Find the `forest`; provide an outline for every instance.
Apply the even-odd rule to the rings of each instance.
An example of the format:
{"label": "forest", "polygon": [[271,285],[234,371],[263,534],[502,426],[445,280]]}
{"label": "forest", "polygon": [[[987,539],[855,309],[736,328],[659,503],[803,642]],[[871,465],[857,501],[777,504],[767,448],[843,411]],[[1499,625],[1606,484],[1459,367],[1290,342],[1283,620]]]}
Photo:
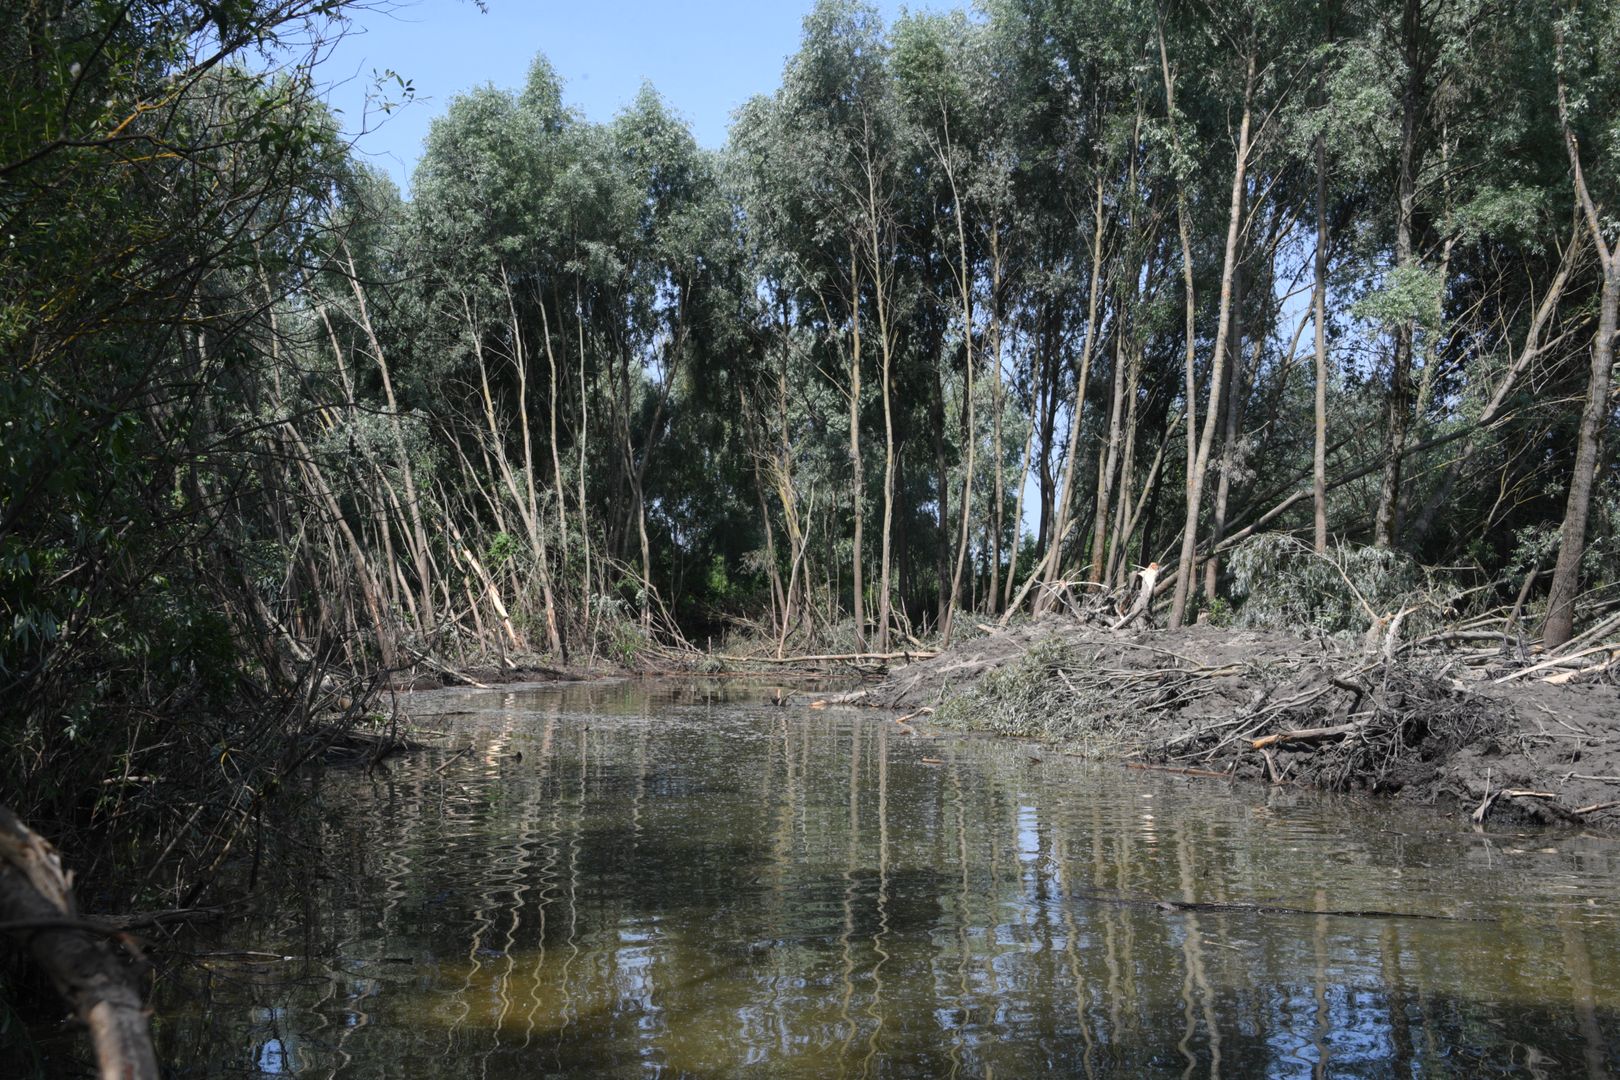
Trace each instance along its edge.
{"label": "forest", "polygon": [[407,197],[354,151],[352,123],[324,104],[321,61],[357,7],[339,0],[15,0],[0,32],[0,344],[0,736],[0,796],[19,817],[80,855],[79,874],[116,907],[193,905],[218,867],[252,846],[267,803],[333,726],[365,721],[397,674],[507,665],[660,667],[675,653],[892,656],[1125,590],[1151,565],[1164,626],[1283,617],[1327,633],[1349,628],[1308,595],[1279,615],[1267,586],[1322,564],[1360,594],[1417,581],[1434,624],[1509,605],[1546,649],[1567,643],[1613,611],[1620,572],[1613,371],[1620,268],[1620,4],[1587,0],[985,0],[973,11],[910,13],[889,24],[855,0],[817,2],[775,89],[738,107],[724,148],[707,150],[651,85],[605,124],[583,119],[543,55],[520,86],[470,88],[435,118]]}

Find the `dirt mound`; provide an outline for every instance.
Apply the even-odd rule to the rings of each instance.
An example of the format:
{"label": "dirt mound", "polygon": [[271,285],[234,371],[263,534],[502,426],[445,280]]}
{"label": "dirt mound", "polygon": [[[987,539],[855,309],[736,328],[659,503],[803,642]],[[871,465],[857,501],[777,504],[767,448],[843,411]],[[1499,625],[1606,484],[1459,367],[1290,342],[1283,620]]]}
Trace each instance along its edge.
{"label": "dirt mound", "polygon": [[1620,827],[1620,691],[1608,686],[1556,686],[1530,681],[1499,686],[1451,662],[1445,654],[1368,655],[1332,640],[1201,626],[1175,631],[1112,631],[1049,618],[990,634],[895,671],[881,683],[843,696],[840,700],[926,715],[942,726],[1040,739],[1092,756],[1117,757],[1153,767],[1341,791],[1379,793],[1467,812],[1477,820],[1564,822]]}

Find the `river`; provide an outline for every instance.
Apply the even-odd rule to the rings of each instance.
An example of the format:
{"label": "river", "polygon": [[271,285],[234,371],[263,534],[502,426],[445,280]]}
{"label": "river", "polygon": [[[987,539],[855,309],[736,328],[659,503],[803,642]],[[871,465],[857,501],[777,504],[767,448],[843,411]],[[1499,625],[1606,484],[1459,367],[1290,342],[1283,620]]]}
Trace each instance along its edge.
{"label": "river", "polygon": [[[310,810],[271,845],[251,911],[193,944],[198,955],[161,979],[156,1000],[159,1051],[181,1077],[272,1075],[412,1078],[834,1076],[1600,1077],[1620,1072],[1620,844],[1608,836],[1471,830],[1427,812],[1082,762],[1012,741],[905,730],[874,713],[775,705],[758,684],[605,682],[412,695],[406,708],[425,727],[445,732],[444,747],[394,759],[376,771],[317,769],[301,780]],[[1166,909],[1159,901],[1261,906],[1271,911]]]}

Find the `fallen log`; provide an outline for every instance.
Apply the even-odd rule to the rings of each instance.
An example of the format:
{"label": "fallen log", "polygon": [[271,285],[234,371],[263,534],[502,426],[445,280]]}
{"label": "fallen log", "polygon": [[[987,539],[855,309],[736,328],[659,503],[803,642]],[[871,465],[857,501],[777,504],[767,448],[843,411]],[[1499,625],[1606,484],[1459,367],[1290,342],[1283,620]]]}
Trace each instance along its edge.
{"label": "fallen log", "polygon": [[476,689],[493,689],[494,687],[479,681],[420,650],[407,646],[407,650],[413,654],[419,662],[430,668],[444,678],[452,680],[456,683],[469,686]]}
{"label": "fallen log", "polygon": [[826,654],[780,657],[758,656],[741,656],[722,654],[710,654],[712,659],[734,663],[794,664],[839,662],[846,663],[884,662],[892,660],[921,660],[930,659],[938,655],[937,651],[922,650],[902,651],[904,652]]}
{"label": "fallen log", "polygon": [[71,889],[71,877],[62,867],[60,857],[52,845],[21,822],[10,810],[0,805],[0,920],[9,926],[7,933],[30,957],[89,1031],[102,1080],[157,1080],[159,1072],[142,997],[133,972],[107,939],[109,929],[80,918]]}
{"label": "fallen log", "polygon": [[1515,671],[1493,680],[1493,684],[1503,684],[1549,668],[1567,666],[1576,661],[1592,654],[1609,651],[1617,647],[1611,644],[1598,646],[1567,654],[1556,656],[1526,668]]}
{"label": "fallen log", "polygon": [[1326,916],[1344,918],[1482,922],[1495,920],[1413,912],[1401,912],[1377,909],[1311,909],[1279,905],[1230,902],[1195,902],[1167,899],[1158,901],[1154,905],[1162,910],[1181,913],[1239,913],[1285,915]]}
{"label": "fallen log", "polygon": [[1461,922],[1493,922],[1495,919],[1419,912],[1404,912],[1380,909],[1344,908],[1311,909],[1264,902],[1196,901],[1123,895],[1106,891],[1080,888],[1069,894],[1075,899],[1154,909],[1175,913],[1253,914],[1375,919],[1395,919]]}
{"label": "fallen log", "polygon": [[81,928],[108,936],[115,936],[132,930],[159,928],[179,923],[216,917],[228,910],[223,905],[181,908],[119,916],[85,916],[77,918],[52,917],[40,919],[11,919],[0,922],[0,934],[22,930],[69,928]]}
{"label": "fallen log", "polygon": [[1359,721],[1328,727],[1292,730],[1274,734],[1251,740],[1251,748],[1258,750],[1262,750],[1280,743],[1317,741],[1353,733],[1364,727],[1364,723]]}
{"label": "fallen log", "polygon": [[1125,767],[1135,770],[1159,772],[1192,777],[1230,780],[1234,775],[1230,772],[1219,772],[1210,770],[1187,767],[1181,767],[1136,761],[1127,761]]}

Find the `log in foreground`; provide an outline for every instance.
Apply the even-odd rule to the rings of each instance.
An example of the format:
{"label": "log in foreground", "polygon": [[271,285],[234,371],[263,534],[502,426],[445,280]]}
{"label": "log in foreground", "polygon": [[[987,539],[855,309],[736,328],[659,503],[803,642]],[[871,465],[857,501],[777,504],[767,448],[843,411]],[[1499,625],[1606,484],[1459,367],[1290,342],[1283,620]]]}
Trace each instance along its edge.
{"label": "log in foreground", "polygon": [[106,937],[107,930],[80,918],[71,890],[71,877],[62,868],[60,856],[51,844],[23,824],[10,810],[0,805],[0,922],[20,948],[25,950],[89,1030],[95,1050],[99,1076],[105,1080],[157,1080],[159,1073],[146,1013],[134,974]]}

